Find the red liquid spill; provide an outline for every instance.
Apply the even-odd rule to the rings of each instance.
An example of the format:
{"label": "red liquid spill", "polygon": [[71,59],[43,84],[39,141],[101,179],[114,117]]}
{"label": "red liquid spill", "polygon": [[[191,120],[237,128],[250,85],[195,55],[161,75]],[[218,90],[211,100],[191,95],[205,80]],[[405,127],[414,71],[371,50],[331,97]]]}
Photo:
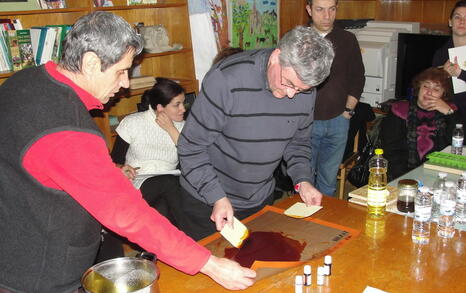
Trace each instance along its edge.
{"label": "red liquid spill", "polygon": [[306,245],[306,242],[301,243],[298,241],[287,237],[278,232],[252,232],[249,237],[245,240],[240,248],[225,248],[225,257],[236,261],[244,267],[251,267],[255,260],[266,261],[299,261],[302,253]]}

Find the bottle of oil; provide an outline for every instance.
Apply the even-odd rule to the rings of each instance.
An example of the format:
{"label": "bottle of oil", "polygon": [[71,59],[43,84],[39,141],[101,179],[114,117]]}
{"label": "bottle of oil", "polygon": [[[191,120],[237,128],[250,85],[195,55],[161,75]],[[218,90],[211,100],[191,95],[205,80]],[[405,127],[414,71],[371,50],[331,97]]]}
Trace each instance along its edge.
{"label": "bottle of oil", "polygon": [[375,155],[369,160],[369,167],[368,194],[367,200],[368,212],[369,214],[377,216],[382,216],[385,212],[386,204],[389,193],[387,189],[387,173],[388,161],[382,157],[383,151],[382,149],[375,149]]}

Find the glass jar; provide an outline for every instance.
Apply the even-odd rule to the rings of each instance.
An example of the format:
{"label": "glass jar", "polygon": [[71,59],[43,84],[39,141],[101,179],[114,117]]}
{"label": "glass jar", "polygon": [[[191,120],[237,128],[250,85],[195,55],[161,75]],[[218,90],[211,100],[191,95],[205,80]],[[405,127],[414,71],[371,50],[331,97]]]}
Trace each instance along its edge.
{"label": "glass jar", "polygon": [[400,212],[409,213],[414,212],[414,201],[417,193],[418,187],[418,183],[416,180],[408,179],[403,179],[398,181],[398,191],[397,204],[397,208]]}

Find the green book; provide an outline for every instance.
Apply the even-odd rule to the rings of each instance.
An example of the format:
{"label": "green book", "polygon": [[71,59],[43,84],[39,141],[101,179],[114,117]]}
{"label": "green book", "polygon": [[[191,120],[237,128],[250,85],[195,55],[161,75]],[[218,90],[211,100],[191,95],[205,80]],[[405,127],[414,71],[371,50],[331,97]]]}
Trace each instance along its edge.
{"label": "green book", "polygon": [[22,69],[21,55],[20,54],[19,45],[16,30],[10,30],[6,31],[8,39],[8,43],[10,55],[10,59],[13,67],[13,71],[17,71]]}
{"label": "green book", "polygon": [[52,60],[57,63],[61,59],[62,51],[62,44],[65,37],[68,31],[70,30],[71,26],[69,25],[47,25],[47,27],[53,27],[57,28],[57,35],[56,37],[52,55]]}
{"label": "green book", "polygon": [[29,29],[25,29],[23,30],[17,30],[17,36],[19,47],[20,54],[21,58],[21,65],[23,69],[26,68],[34,66],[34,57],[33,53],[31,40],[30,31]]}

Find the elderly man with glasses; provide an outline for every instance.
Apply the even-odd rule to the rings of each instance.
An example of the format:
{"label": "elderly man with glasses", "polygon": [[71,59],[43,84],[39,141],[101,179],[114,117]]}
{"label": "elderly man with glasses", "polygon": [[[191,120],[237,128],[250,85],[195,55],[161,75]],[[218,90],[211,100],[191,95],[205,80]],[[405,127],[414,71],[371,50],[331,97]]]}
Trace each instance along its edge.
{"label": "elderly man with glasses", "polygon": [[313,122],[313,111],[316,93],[314,88],[328,77],[334,54],[331,43],[320,37],[313,29],[306,27],[296,27],[282,38],[276,49],[251,50],[229,56],[213,66],[204,79],[202,89],[194,104],[178,142],[178,152],[181,165],[181,184],[186,191],[180,203],[183,213],[176,218],[181,229],[195,239],[200,239],[232,223],[233,216],[242,219],[261,209],[264,205],[273,203],[274,178],[273,173],[283,157],[287,164],[287,171],[294,183],[299,186],[298,190],[303,201],[309,205],[320,205],[322,194],[310,184],[311,177],[310,164],[311,151],[310,144],[310,135]]}

